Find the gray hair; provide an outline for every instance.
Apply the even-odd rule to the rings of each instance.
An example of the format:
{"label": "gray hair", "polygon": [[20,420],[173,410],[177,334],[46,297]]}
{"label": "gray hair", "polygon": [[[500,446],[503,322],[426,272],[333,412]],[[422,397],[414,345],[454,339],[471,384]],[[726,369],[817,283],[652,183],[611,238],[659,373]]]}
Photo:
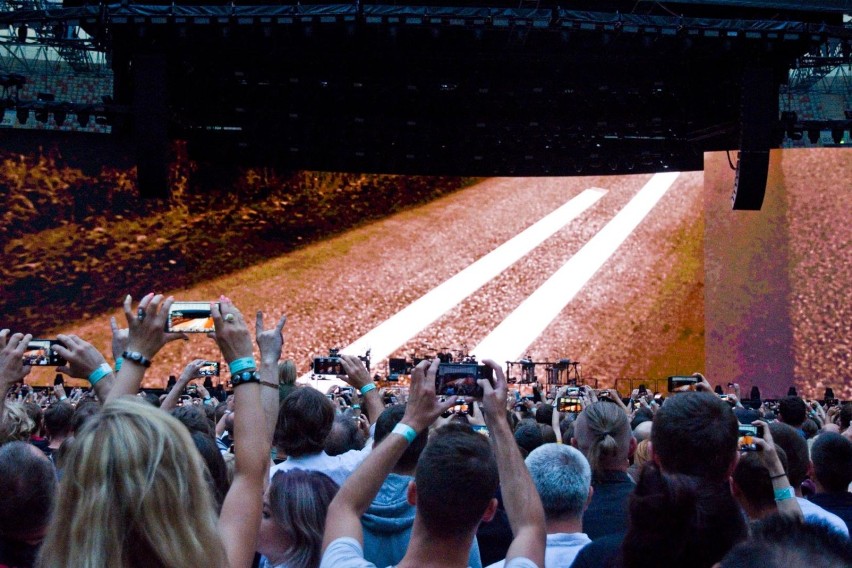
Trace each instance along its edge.
{"label": "gray hair", "polygon": [[589,495],[591,480],[591,469],[588,461],[580,451],[568,445],[546,444],[537,448],[530,453],[525,462],[541,499],[547,519],[574,518],[582,516]]}

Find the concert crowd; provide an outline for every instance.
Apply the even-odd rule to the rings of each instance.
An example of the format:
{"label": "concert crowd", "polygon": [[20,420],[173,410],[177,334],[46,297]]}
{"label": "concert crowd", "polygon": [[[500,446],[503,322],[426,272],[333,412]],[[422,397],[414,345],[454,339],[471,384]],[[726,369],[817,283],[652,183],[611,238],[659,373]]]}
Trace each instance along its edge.
{"label": "concert crowd", "polygon": [[[359,356],[338,354],[344,385],[320,389],[298,383],[295,363],[282,359],[286,316],[272,322],[259,311],[251,321],[225,296],[209,306],[215,332],[209,332],[230,372],[227,389],[210,381],[214,368],[207,360],[193,359],[162,392],[140,389],[147,369],[164,345],[190,337],[168,329],[172,298],[149,293],[136,304],[129,295],[123,304],[126,328],[114,321],[110,360],[82,337],[61,334],[37,359],[25,359],[33,336],[4,329],[0,337],[0,568],[79,566],[281,568],[386,567],[557,568],[620,567],[761,568],[852,567],[852,402],[803,399],[792,392],[782,400],[764,401],[754,389],[745,399],[738,385],[714,386],[702,374],[675,378],[671,392],[598,390],[582,384],[514,384],[494,361],[477,362],[486,372],[441,396],[441,360],[428,358],[411,367],[405,389],[377,383]],[[41,391],[26,384],[30,363],[57,364],[55,387]],[[65,388],[64,376],[88,381],[89,388]]]}

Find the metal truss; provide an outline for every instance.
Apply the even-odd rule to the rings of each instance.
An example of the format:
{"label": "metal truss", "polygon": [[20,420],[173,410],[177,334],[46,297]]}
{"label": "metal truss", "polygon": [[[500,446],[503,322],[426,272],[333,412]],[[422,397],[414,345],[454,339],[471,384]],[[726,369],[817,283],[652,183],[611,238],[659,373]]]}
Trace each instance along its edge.
{"label": "metal truss", "polygon": [[45,20],[34,20],[30,17],[22,18],[22,22],[14,23],[16,14],[29,15],[35,12],[48,13],[52,10],[62,10],[62,3],[49,0],[0,0],[0,12],[7,23],[0,26],[0,71],[19,73],[26,75],[65,75],[70,74],[101,75],[110,73],[107,52],[95,44],[80,26],[71,23]]}

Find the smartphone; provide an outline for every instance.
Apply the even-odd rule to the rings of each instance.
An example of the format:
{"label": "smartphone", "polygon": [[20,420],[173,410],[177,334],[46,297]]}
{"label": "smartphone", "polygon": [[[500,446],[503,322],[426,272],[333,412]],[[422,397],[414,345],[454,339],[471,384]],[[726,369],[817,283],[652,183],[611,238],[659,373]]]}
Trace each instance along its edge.
{"label": "smartphone", "polygon": [[67,362],[51,349],[55,345],[62,345],[58,340],[44,339],[33,339],[28,344],[23,356],[23,364],[33,366],[58,366],[63,365]]}
{"label": "smartphone", "polygon": [[676,389],[686,386],[690,386],[690,390],[694,389],[694,385],[698,383],[700,379],[698,377],[690,376],[670,376],[668,379],[668,392],[677,392]]}
{"label": "smartphone", "polygon": [[198,376],[204,377],[211,376],[220,376],[220,363],[217,361],[205,361],[198,371]]}
{"label": "smartphone", "polygon": [[562,412],[577,413],[582,412],[582,405],[580,397],[572,396],[567,396],[563,397],[560,397],[557,402],[557,411]]}
{"label": "smartphone", "polygon": [[441,363],[436,374],[436,394],[440,396],[450,396],[454,395],[478,398],[483,398],[483,390],[477,382],[480,378],[491,380],[493,376],[493,371],[490,367],[473,363]]}
{"label": "smartphone", "polygon": [[341,359],[338,357],[316,357],[313,361],[313,374],[318,375],[344,375],[346,374],[342,366]]}
{"label": "smartphone", "polygon": [[758,451],[759,447],[754,443],[753,438],[763,438],[764,434],[763,427],[749,424],[739,424],[739,451]]}
{"label": "smartphone", "polygon": [[166,332],[195,333],[205,333],[214,331],[213,319],[211,313],[211,302],[174,302],[169,310],[166,326]]}

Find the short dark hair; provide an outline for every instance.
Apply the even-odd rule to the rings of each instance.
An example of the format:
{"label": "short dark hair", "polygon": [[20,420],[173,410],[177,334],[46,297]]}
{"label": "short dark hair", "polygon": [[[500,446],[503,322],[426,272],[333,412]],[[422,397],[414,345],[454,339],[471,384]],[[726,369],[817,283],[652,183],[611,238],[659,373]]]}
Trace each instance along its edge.
{"label": "short dark hair", "polygon": [[807,476],[809,464],[809,456],[807,442],[797,430],[788,424],[779,422],[774,422],[769,425],[771,434],[775,445],[783,449],[787,457],[787,477],[794,489],[800,486]]}
{"label": "short dark hair", "polygon": [[56,493],[57,479],[53,465],[39,450],[27,442],[17,441],[8,443],[0,447],[0,536],[26,538],[29,534],[44,528],[48,524]]}
{"label": "short dark hair", "polygon": [[[402,419],[406,409],[406,405],[394,405],[386,408],[378,418],[375,424],[374,441],[374,445],[378,445],[393,429]],[[403,470],[413,470],[416,466],[420,456],[428,441],[428,430],[418,434],[414,441],[410,444],[401,457],[397,461],[396,467]]]}
{"label": "short dark hair", "polygon": [[452,423],[440,428],[433,433],[418,462],[415,475],[417,495],[417,514],[430,534],[440,537],[463,534],[477,526],[497,489],[499,478],[496,461],[486,438],[475,432],[468,425]]}
{"label": "short dark hair", "polygon": [[542,404],[535,410],[535,418],[537,423],[546,425],[550,426],[552,423],[552,416],[554,411],[553,407],[549,404]]}
{"label": "short dark hair", "polygon": [[831,432],[819,434],[811,448],[811,459],[814,465],[814,473],[817,481],[829,493],[845,493],[852,482],[852,442],[839,434]]}
{"label": "short dark hair", "polygon": [[363,438],[355,422],[356,418],[353,414],[339,414],[335,416],[332,427],[325,440],[324,447],[325,452],[330,456],[340,455],[352,450],[359,450],[363,448],[364,444]]}
{"label": "short dark hair", "polygon": [[753,508],[761,510],[774,509],[776,505],[772,483],[768,470],[758,455],[752,451],[741,456],[737,463],[732,476],[733,481],[740,490],[742,496]]}
{"label": "short dark hair", "polygon": [[542,434],[538,424],[521,424],[514,433],[515,439],[519,447],[525,450],[527,454],[543,444],[544,442]]}
{"label": "short dark hair", "polygon": [[213,437],[215,431],[214,427],[211,423],[204,410],[194,405],[186,405],[172,409],[171,414],[182,423],[186,426],[190,433],[195,432],[199,432]]}
{"label": "short dark hair", "polygon": [[751,539],[734,547],[721,561],[721,568],[835,568],[852,565],[852,541],[825,523],[807,523],[799,519],[781,514],[775,514],[753,524]]}
{"label": "short dark hair", "polygon": [[156,408],[160,408],[161,404],[160,397],[154,393],[149,391],[144,391],[141,398],[149,403]]}
{"label": "short dark hair", "polygon": [[334,406],[328,398],[317,390],[309,387],[295,388],[281,402],[275,433],[275,444],[286,452],[287,456],[298,457],[323,451],[325,440],[331,430],[335,414]]}
{"label": "short dark hair", "polygon": [[44,422],[47,433],[51,436],[67,436],[71,434],[72,430],[72,422],[74,415],[74,408],[69,404],[65,402],[60,402],[53,405],[45,411]]}
{"label": "short dark hair", "polygon": [[787,424],[794,427],[799,427],[803,424],[807,417],[807,407],[805,403],[801,398],[794,396],[788,396],[783,398],[779,402],[778,412],[782,421]]}
{"label": "short dark hair", "polygon": [[629,500],[629,526],[622,545],[623,567],[655,566],[689,566],[697,568],[709,568],[723,557],[737,543],[748,538],[748,528],[739,506],[732,496],[728,484],[721,482],[708,482],[706,478],[672,473],[664,473],[652,462],[648,462],[641,469],[638,482]]}
{"label": "short dark hair", "polygon": [[846,403],[841,406],[840,414],[839,412],[840,420],[840,426],[842,432],[848,429],[852,423],[852,403]]}
{"label": "short dark hair", "polygon": [[72,422],[72,429],[75,434],[80,431],[87,422],[94,416],[100,413],[101,409],[101,404],[93,400],[84,400],[77,405]]}
{"label": "short dark hair", "polygon": [[738,421],[730,406],[713,393],[697,392],[688,392],[671,395],[654,416],[651,437],[653,452],[666,472],[687,474],[718,481],[726,479],[736,458],[738,437]]}

